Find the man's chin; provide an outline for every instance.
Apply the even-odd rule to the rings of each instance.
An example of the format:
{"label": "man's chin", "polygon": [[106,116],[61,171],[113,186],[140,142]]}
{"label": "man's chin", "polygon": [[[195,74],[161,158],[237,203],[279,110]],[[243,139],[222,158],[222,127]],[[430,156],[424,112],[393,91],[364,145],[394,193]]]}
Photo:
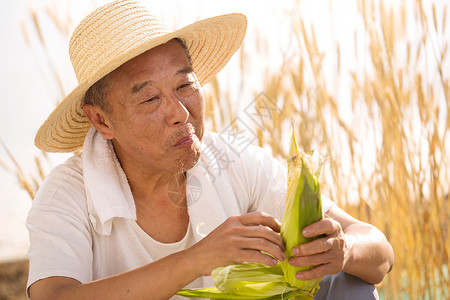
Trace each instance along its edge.
{"label": "man's chin", "polygon": [[183,155],[178,162],[179,162],[178,168],[180,172],[185,172],[192,168],[197,164],[200,159],[200,148],[195,147],[191,148],[188,154]]}

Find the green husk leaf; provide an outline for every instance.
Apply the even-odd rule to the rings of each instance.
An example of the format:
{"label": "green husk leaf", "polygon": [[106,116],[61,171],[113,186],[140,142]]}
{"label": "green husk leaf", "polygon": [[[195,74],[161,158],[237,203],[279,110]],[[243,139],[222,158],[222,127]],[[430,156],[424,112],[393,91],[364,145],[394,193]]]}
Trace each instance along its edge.
{"label": "green husk leaf", "polygon": [[285,300],[289,299],[308,300],[313,299],[313,295],[305,291],[297,290],[288,292],[283,294],[267,297],[256,296],[242,295],[238,295],[230,293],[223,292],[214,287],[198,289],[185,289],[178,292],[177,294],[182,296],[189,297],[203,298],[218,299],[239,299],[258,300],[262,299],[273,300]]}
{"label": "green husk leaf", "polygon": [[255,263],[249,263],[247,264],[231,265],[215,269],[212,274],[215,285],[221,291],[235,294],[253,296],[268,297],[285,293],[291,291],[297,290],[297,289],[289,286],[284,280],[283,272],[279,264],[273,267]]}
{"label": "green husk leaf", "polygon": [[[301,170],[288,188],[288,194],[285,213],[282,224],[281,231],[281,235],[286,247],[285,253],[288,259],[293,256],[292,249],[296,246],[313,240],[319,237],[307,238],[302,235],[302,230],[309,225],[323,218],[322,212],[321,197],[318,178],[311,173],[308,164],[308,159],[305,155],[300,156]],[[317,292],[321,278],[318,278],[313,280],[303,281],[296,279],[295,274],[300,271],[309,269],[312,267],[294,267],[290,265],[287,259],[280,263],[283,270],[285,281],[292,286],[309,291],[314,294]],[[291,226],[291,224],[299,224],[296,226]]]}
{"label": "green husk leaf", "polygon": [[298,160],[298,155],[300,151],[299,152],[298,146],[296,141],[294,128],[293,127],[290,143],[289,149],[288,170],[288,187],[289,187],[293,179],[295,179],[295,175],[296,170],[298,173],[298,166],[297,168]]}

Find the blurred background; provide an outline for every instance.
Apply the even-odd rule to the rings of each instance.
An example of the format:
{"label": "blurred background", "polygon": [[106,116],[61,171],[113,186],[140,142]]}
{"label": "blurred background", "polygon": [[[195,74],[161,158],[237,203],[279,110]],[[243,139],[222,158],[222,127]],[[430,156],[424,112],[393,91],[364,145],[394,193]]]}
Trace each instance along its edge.
{"label": "blurred background", "polygon": [[[382,299],[448,299],[450,282],[448,263],[450,252],[449,224],[450,220],[449,184],[450,180],[450,22],[447,18],[450,0],[414,0],[391,1],[375,0],[353,0],[219,1],[143,0],[142,2],[172,28],[177,28],[199,19],[232,12],[245,13],[249,21],[247,35],[243,46],[217,78],[204,87],[207,100],[207,127],[217,133],[233,127],[248,140],[269,150],[280,160],[285,160],[293,122],[301,146],[306,150],[316,149],[328,158],[322,180],[322,190],[351,214],[380,228],[387,236],[396,251],[395,268],[378,287]],[[0,2],[0,66],[2,70],[0,84],[0,248],[0,299],[25,299],[25,285],[27,273],[26,251],[29,245],[25,222],[35,191],[51,168],[68,158],[69,154],[44,154],[32,144],[36,131],[60,100],[77,85],[68,56],[68,40],[75,26],[94,8],[109,1],[67,0],[19,0]]]}

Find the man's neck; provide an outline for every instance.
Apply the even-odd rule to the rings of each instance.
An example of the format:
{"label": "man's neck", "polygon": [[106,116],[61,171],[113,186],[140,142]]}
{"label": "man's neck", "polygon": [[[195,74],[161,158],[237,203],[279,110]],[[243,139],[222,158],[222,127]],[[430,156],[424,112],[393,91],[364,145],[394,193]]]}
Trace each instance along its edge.
{"label": "man's neck", "polygon": [[186,178],[184,173],[179,173],[169,179],[144,182],[140,180],[136,181],[130,181],[130,185],[132,190],[136,207],[137,223],[147,234],[157,241],[164,243],[173,243],[181,240],[186,234],[189,223],[189,217],[187,208],[186,193]]}
{"label": "man's neck", "polygon": [[152,176],[141,176],[134,174],[127,175],[131,190],[136,201],[140,201],[151,202],[155,201],[160,203],[163,202],[171,203],[179,207],[186,207],[186,178],[185,173],[176,173],[174,174],[156,174]]}
{"label": "man's neck", "polygon": [[176,205],[185,205],[186,173],[180,170],[175,170],[159,169],[155,165],[150,166],[145,164],[144,162],[136,163],[136,161],[125,155],[120,155],[119,148],[113,139],[113,147],[120,164],[126,176],[132,192],[135,201],[143,201],[148,202],[157,201],[161,202],[162,201],[171,202]]}

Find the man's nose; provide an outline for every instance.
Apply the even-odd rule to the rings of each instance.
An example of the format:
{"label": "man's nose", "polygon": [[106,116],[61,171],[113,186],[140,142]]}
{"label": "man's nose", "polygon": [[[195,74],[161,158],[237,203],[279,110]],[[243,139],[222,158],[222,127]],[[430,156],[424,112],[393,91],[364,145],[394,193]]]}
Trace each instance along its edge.
{"label": "man's nose", "polygon": [[189,112],[184,103],[183,99],[180,97],[174,92],[170,94],[170,95],[167,99],[166,103],[167,107],[166,111],[167,113],[166,119],[169,126],[181,124],[185,124],[187,121],[189,116]]}

